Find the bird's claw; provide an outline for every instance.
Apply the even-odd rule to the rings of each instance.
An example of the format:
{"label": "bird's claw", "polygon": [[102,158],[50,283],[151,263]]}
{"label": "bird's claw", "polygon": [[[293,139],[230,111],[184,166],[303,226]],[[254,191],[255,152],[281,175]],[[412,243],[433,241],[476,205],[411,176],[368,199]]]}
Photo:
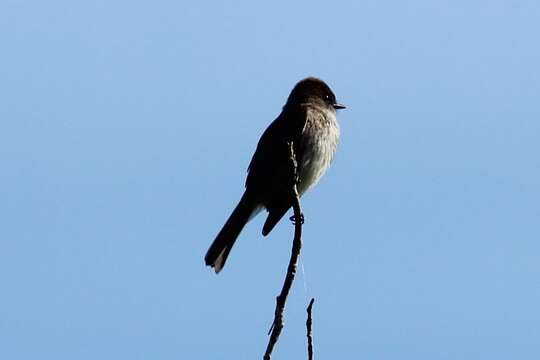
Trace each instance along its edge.
{"label": "bird's claw", "polygon": [[[292,221],[293,224],[296,225],[296,218],[294,215],[290,217],[289,220]],[[300,222],[303,226],[304,222],[304,216],[302,212],[300,215]]]}

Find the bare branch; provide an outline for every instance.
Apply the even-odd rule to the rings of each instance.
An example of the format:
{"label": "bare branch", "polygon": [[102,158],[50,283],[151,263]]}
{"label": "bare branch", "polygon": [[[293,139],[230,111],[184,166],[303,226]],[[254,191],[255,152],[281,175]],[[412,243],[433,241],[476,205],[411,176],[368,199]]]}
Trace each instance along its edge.
{"label": "bare branch", "polygon": [[285,279],[282,288],[281,292],[276,299],[276,305],[274,319],[270,332],[271,332],[269,342],[264,356],[264,360],[270,360],[274,346],[277,342],[284,324],[283,319],[283,314],[287,298],[296,274],[298,260],[302,245],[302,232],[303,216],[301,211],[299,197],[296,184],[298,178],[296,157],[294,151],[293,142],[289,143],[290,152],[291,174],[291,197],[294,214],[294,223],[295,227],[293,245]]}
{"label": "bare branch", "polygon": [[307,331],[308,347],[308,360],[313,360],[313,346],[312,325],[312,307],[314,302],[314,298],[312,298],[307,308],[307,314],[306,327]]}

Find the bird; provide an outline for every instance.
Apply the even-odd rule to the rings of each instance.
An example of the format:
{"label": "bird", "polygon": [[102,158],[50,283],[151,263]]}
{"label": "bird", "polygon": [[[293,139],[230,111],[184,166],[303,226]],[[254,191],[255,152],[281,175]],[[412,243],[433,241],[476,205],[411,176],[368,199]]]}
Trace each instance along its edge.
{"label": "bird", "polygon": [[300,197],[318,182],[330,165],[335,155],[339,140],[340,131],[336,116],[336,111],[346,107],[337,102],[335,94],[323,80],[315,77],[308,77],[295,84],[281,112],[262,134],[248,168],[248,172],[245,184],[245,190],[239,202],[209,248],[205,256],[205,264],[212,267],[217,274],[223,269],[233,245],[246,224],[263,209],[267,209],[268,215],[262,229],[262,236],[267,236],[292,206],[291,187],[290,142],[292,142],[297,165],[297,190]]}

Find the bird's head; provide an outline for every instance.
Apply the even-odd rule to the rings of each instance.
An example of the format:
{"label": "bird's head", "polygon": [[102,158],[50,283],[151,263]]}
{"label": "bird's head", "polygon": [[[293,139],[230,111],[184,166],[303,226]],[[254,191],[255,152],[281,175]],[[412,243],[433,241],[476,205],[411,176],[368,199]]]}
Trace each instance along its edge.
{"label": "bird's head", "polygon": [[313,102],[335,110],[345,108],[345,106],[337,102],[335,95],[327,84],[323,81],[314,77],[308,77],[298,82],[290,93],[285,107],[300,105],[300,104]]}

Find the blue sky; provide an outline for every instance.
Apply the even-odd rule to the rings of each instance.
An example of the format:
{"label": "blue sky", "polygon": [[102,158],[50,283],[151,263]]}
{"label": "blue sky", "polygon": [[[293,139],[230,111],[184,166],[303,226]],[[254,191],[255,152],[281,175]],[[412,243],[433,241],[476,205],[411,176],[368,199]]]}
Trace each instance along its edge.
{"label": "blue sky", "polygon": [[267,2],[97,1],[4,1],[0,6],[2,56],[0,60],[0,161],[2,165],[0,214],[3,221],[0,231],[0,357],[6,359],[253,359],[262,356],[289,253],[293,227],[285,220],[265,239],[260,234],[263,216],[254,219],[241,235],[224,271],[218,277],[203,264],[204,253],[241,195],[247,166],[262,130],[276,117],[295,82],[311,74],[325,79],[348,109],[339,114],[343,137],[333,166],[316,188],[301,200],[306,219],[302,265],[286,309],[286,325],[275,352],[275,359],[305,357],[305,307],[314,296],[314,332],[316,357],[327,358],[406,359],[537,359],[540,355],[540,188],[540,4],[536,1],[414,1]]}

